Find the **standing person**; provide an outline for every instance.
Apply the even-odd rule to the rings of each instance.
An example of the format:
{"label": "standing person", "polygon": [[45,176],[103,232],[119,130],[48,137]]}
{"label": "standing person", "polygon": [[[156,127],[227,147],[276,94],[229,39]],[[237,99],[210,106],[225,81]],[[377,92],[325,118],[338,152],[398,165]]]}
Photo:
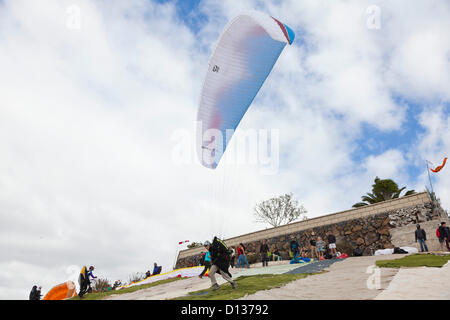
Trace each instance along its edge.
{"label": "standing person", "polygon": [[42,295],[41,294],[41,287],[38,288],[36,285],[34,285],[29,295],[29,300],[40,300]]}
{"label": "standing person", "polygon": [[325,250],[325,241],[323,241],[321,237],[318,237],[317,240],[316,244],[317,248],[318,256],[319,260],[323,258],[323,254]]}
{"label": "standing person", "polygon": [[293,255],[293,259],[296,259],[297,257],[300,253],[299,244],[296,239],[293,239],[290,244],[290,248]]}
{"label": "standing person", "polygon": [[426,234],[425,230],[420,227],[420,223],[416,225],[417,228],[415,232],[415,241],[418,242],[419,242],[420,246],[421,252],[428,252],[428,248],[426,242]]}
{"label": "standing person", "polygon": [[230,251],[223,241],[222,241],[215,236],[212,243],[210,246],[209,250],[211,257],[211,268],[209,274],[211,281],[212,286],[212,290],[217,290],[219,287],[216,280],[215,275],[218,271],[222,277],[231,284],[232,289],[235,289],[235,283],[232,279],[232,277],[228,269],[229,269]]}
{"label": "standing person", "polygon": [[244,263],[243,265],[243,259],[242,254],[243,256],[243,250],[241,246],[241,244],[240,243],[236,250],[237,258],[237,262],[236,267],[240,269],[241,263],[243,267]]}
{"label": "standing person", "polygon": [[241,245],[243,252],[243,263],[244,261],[248,269],[249,268],[250,268],[247,258],[247,254],[246,249],[243,243],[239,244]]}
{"label": "standing person", "polygon": [[447,237],[446,242],[446,246],[449,252],[450,250],[450,230],[449,226],[445,226]]}
{"label": "standing person", "polygon": [[446,244],[448,251],[450,251],[449,244],[448,240],[449,236],[446,225],[446,222],[441,222],[441,224],[438,229],[439,236],[439,240],[440,246],[441,251],[445,251],[444,248],[444,243]]}
{"label": "standing person", "polygon": [[249,267],[248,261],[246,257],[245,246],[242,244],[244,243],[240,243],[237,249],[238,259],[237,267],[239,268],[242,263],[242,267],[245,268],[245,266],[244,261],[246,264],[248,269]]}
{"label": "standing person", "polygon": [[329,247],[331,252],[329,253],[334,257],[336,257],[336,239],[334,235],[333,235],[331,231],[329,231],[328,234],[327,238],[328,242],[328,247]]}
{"label": "standing person", "polygon": [[315,233],[313,231],[311,234],[310,244],[311,258],[312,259],[314,259],[317,255],[317,250],[315,237]]}
{"label": "standing person", "polygon": [[209,251],[211,244],[208,240],[204,244],[205,249],[207,250],[204,257],[204,268],[199,276],[201,279],[206,272],[206,271],[211,268],[211,256]]}
{"label": "standing person", "polygon": [[93,275],[93,272],[94,268],[95,267],[91,266],[90,265],[89,270],[87,274],[88,278],[88,292],[92,292],[91,283],[91,278],[92,280],[97,279],[97,277]]}
{"label": "standing person", "polygon": [[235,267],[236,251],[235,247],[233,245],[231,248],[231,253],[232,251],[231,255],[230,262],[231,267],[233,268]]}
{"label": "standing person", "polygon": [[260,248],[260,253],[263,267],[268,266],[269,257],[268,256],[269,248],[267,244],[265,239],[263,239],[262,242],[262,244]]}

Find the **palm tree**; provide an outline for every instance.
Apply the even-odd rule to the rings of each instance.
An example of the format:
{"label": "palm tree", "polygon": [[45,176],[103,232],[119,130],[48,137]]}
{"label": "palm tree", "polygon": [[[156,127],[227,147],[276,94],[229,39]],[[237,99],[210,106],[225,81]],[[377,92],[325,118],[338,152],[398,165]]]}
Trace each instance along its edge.
{"label": "palm tree", "polygon": [[[363,202],[360,202],[353,205],[354,208],[361,207],[367,205],[376,203],[388,200],[399,198],[401,193],[406,187],[399,188],[397,184],[391,179],[385,179],[381,180],[377,176],[374,181],[375,182],[372,186],[372,193],[368,193],[364,196],[361,197]],[[409,190],[402,196],[407,196],[416,193],[415,190]]]}

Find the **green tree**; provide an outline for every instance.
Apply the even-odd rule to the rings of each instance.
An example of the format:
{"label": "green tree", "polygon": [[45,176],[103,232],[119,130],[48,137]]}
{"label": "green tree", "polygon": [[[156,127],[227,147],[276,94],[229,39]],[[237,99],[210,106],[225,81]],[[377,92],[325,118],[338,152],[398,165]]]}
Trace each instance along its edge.
{"label": "green tree", "polygon": [[[363,202],[360,202],[353,205],[354,208],[361,207],[367,205],[376,203],[388,200],[399,198],[401,193],[406,187],[399,188],[397,183],[396,183],[391,179],[381,179],[378,177],[376,177],[372,186],[372,193],[368,193],[361,197]],[[416,193],[415,190],[409,190],[402,196],[407,196]]]}
{"label": "green tree", "polygon": [[187,248],[192,249],[190,248],[202,247],[203,245],[203,243],[197,242],[193,242],[189,244],[188,243]]}

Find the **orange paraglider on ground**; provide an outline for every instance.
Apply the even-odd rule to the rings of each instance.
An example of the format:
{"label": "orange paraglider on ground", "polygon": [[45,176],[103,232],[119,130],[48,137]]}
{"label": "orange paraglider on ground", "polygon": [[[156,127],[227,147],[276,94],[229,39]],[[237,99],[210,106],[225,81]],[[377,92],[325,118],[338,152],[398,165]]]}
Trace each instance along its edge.
{"label": "orange paraglider on ground", "polygon": [[75,283],[71,281],[67,281],[67,282],[62,283],[53,287],[44,297],[43,300],[62,300],[71,298],[77,295],[76,292],[76,288]]}
{"label": "orange paraglider on ground", "polygon": [[447,158],[446,156],[443,161],[442,165],[439,166],[434,169],[430,169],[431,171],[436,173],[440,171],[444,166],[445,166]]}

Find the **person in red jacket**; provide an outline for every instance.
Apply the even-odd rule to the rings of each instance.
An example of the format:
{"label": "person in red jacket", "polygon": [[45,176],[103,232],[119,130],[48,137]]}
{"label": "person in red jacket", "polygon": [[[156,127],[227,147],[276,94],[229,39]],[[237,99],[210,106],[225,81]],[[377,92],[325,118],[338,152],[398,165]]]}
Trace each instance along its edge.
{"label": "person in red jacket", "polygon": [[440,225],[437,231],[440,245],[441,252],[442,251],[444,251],[444,244],[445,242],[448,251],[450,251],[449,240],[449,234],[448,227],[446,227],[446,222],[441,222],[441,227]]}

